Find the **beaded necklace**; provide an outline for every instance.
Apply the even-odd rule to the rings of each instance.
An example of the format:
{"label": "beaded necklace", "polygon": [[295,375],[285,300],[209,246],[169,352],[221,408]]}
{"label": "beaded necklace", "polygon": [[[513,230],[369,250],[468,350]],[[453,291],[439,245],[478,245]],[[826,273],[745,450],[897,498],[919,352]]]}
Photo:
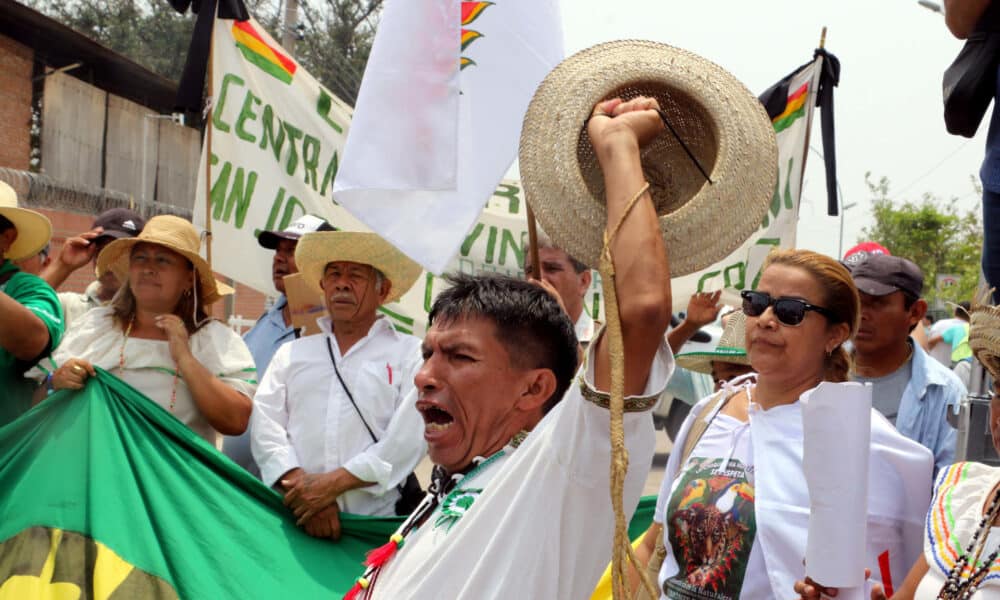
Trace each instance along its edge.
{"label": "beaded necklace", "polygon": [[[440,505],[442,514],[435,522],[435,527],[445,527],[448,531],[466,512],[481,489],[473,490],[458,486],[459,483],[466,484],[484,471],[490,465],[517,448],[527,435],[528,431],[519,431],[505,447],[487,458],[477,457],[473,459],[475,466],[466,474],[454,474],[449,479],[442,468],[436,465],[426,496],[397,532],[392,535],[388,543],[369,552],[364,564],[367,568],[363,575],[357,579],[353,587],[348,591],[343,600],[351,600],[370,597],[371,589],[385,565],[402,546],[405,538],[422,524]],[[470,498],[469,502],[463,506],[461,498]]]}
{"label": "beaded necklace", "polygon": [[[992,524],[1000,512],[1000,487],[994,493],[991,503],[980,521],[966,550],[950,570],[944,584],[937,597],[940,600],[969,600],[974,595],[1000,553],[1000,547],[994,550],[986,559],[980,563],[980,557],[985,548]],[[967,578],[962,576],[968,567],[973,570]]]}
{"label": "beaded necklace", "polygon": [[[130,320],[124,332],[120,349],[119,364],[119,376],[124,378],[125,362],[125,347],[133,327],[135,319],[134,316]],[[179,375],[178,371],[174,368],[171,396],[169,407],[170,412],[174,411],[176,400],[177,387]]]}

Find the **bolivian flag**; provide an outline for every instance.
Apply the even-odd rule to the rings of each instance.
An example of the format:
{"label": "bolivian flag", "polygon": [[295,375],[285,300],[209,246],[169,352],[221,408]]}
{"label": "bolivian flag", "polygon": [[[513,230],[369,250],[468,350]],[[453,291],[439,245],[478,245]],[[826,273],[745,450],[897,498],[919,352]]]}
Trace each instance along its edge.
{"label": "bolivian flag", "polygon": [[276,44],[265,40],[265,35],[255,29],[251,21],[236,21],[231,29],[236,45],[247,60],[270,75],[285,83],[290,84],[297,68],[296,63],[282,52]]}
{"label": "bolivian flag", "polygon": [[382,544],[401,522],[399,518],[374,518],[342,514],[343,536],[339,542],[312,538],[299,529],[277,493],[260,483],[156,404],[118,379],[101,370],[81,392],[57,392],[0,432],[0,600],[177,598],[202,599],[339,598],[352,586],[367,550]]}

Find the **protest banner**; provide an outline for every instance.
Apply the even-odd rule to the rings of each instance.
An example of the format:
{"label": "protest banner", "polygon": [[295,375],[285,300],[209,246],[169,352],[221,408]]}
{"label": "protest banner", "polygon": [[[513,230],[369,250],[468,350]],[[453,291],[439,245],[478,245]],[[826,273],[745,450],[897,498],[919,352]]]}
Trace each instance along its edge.
{"label": "protest banner", "polygon": [[[402,517],[370,517],[341,513],[342,537],[338,542],[311,537],[300,528],[280,495],[240,468],[159,405],[100,368],[82,391],[60,390],[0,431],[0,479],[6,487],[0,498],[0,600],[55,598],[94,598],[114,600],[141,598],[340,598],[354,583],[367,551],[383,544],[402,522]],[[643,497],[629,530],[635,535],[650,524],[656,496]]]}
{"label": "protest banner", "polygon": [[366,551],[383,543],[402,520],[341,514],[343,536],[338,543],[311,537],[300,529],[279,495],[232,462],[161,407],[109,373],[99,370],[82,391],[60,391],[0,431],[0,477],[6,488],[0,499],[0,594],[1,599],[93,597],[98,598],[305,598],[338,597],[351,587]]}
{"label": "protest banner", "polygon": [[[334,200],[333,186],[352,119],[352,110],[289,58],[253,19],[243,22],[218,19],[215,24],[213,135],[210,160],[212,182],[207,200],[204,163],[209,153],[204,148],[194,215],[196,224],[205,227],[205,202],[210,202],[214,269],[265,294],[276,294],[271,279],[271,252],[256,244],[258,231],[281,229],[305,213],[321,216],[342,230],[370,230]],[[773,120],[779,147],[779,171],[770,210],[756,233],[728,258],[697,273],[673,280],[674,311],[683,311],[691,293],[724,289],[723,302],[739,306],[738,291],[756,285],[764,258],[773,247],[794,247],[809,124],[813,113],[813,91],[818,74],[818,60],[793,73],[781,87],[788,94]],[[527,244],[526,207],[518,180],[502,180],[459,244],[457,254],[442,271],[469,273],[494,272],[522,277]],[[426,329],[426,313],[445,282],[427,271],[400,301],[383,309],[399,330],[421,336]],[[596,273],[584,305],[593,318],[601,319],[601,281]],[[440,232],[432,222],[413,221],[406,224],[413,236],[434,237]]]}

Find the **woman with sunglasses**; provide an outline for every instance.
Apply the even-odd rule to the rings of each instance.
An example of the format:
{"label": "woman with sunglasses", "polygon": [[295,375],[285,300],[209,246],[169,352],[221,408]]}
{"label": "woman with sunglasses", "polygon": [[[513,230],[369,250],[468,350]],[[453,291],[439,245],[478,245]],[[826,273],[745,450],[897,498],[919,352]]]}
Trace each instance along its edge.
{"label": "woman with sunglasses", "polygon": [[[851,362],[843,344],[856,329],[860,311],[859,296],[847,269],[831,258],[806,250],[779,250],[769,256],[756,290],[743,291],[747,351],[757,379],[729,386],[695,406],[678,435],[666,469],[654,518],[663,531],[651,530],[641,544],[640,555],[653,557],[652,566],[662,559],[657,578],[664,598],[785,598],[797,579],[803,579],[810,501],[803,471],[802,456],[803,440],[800,397],[823,381],[846,382]],[[902,578],[919,551],[923,518],[929,499],[933,460],[928,450],[898,434],[887,421],[873,413],[869,486],[868,557],[873,572],[879,574],[879,556],[883,556],[884,572]]]}

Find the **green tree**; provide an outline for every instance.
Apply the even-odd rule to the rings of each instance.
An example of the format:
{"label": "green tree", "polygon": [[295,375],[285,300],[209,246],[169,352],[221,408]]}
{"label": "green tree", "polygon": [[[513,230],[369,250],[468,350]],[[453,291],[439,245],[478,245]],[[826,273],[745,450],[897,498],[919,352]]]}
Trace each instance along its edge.
{"label": "green tree", "polygon": [[[194,24],[194,16],[177,14],[166,0],[21,0],[27,4],[157,73],[176,81],[181,76]],[[299,41],[296,48],[296,58],[302,66],[340,98],[351,105],[355,103],[363,72],[368,58],[383,0],[299,0]],[[282,40],[284,0],[245,0],[246,7],[276,40]]]}
{"label": "green tree", "polygon": [[21,0],[26,4],[36,9],[155,72],[165,77],[175,80],[180,78],[193,29],[194,19],[189,15],[180,15],[165,1],[124,0]]}
{"label": "green tree", "polygon": [[[870,173],[866,173],[866,182],[872,196],[872,216],[875,224],[863,229],[860,241],[874,241],[886,247],[895,255],[910,259],[923,269],[925,280],[924,296],[932,306],[936,300],[955,302],[972,299],[979,282],[982,230],[978,213],[972,210],[962,212],[958,206],[958,197],[944,200],[930,194],[924,194],[918,203],[909,200],[895,201],[891,198],[889,181],[885,176],[873,183]],[[958,274],[958,285],[941,293],[935,288],[937,274]]]}

